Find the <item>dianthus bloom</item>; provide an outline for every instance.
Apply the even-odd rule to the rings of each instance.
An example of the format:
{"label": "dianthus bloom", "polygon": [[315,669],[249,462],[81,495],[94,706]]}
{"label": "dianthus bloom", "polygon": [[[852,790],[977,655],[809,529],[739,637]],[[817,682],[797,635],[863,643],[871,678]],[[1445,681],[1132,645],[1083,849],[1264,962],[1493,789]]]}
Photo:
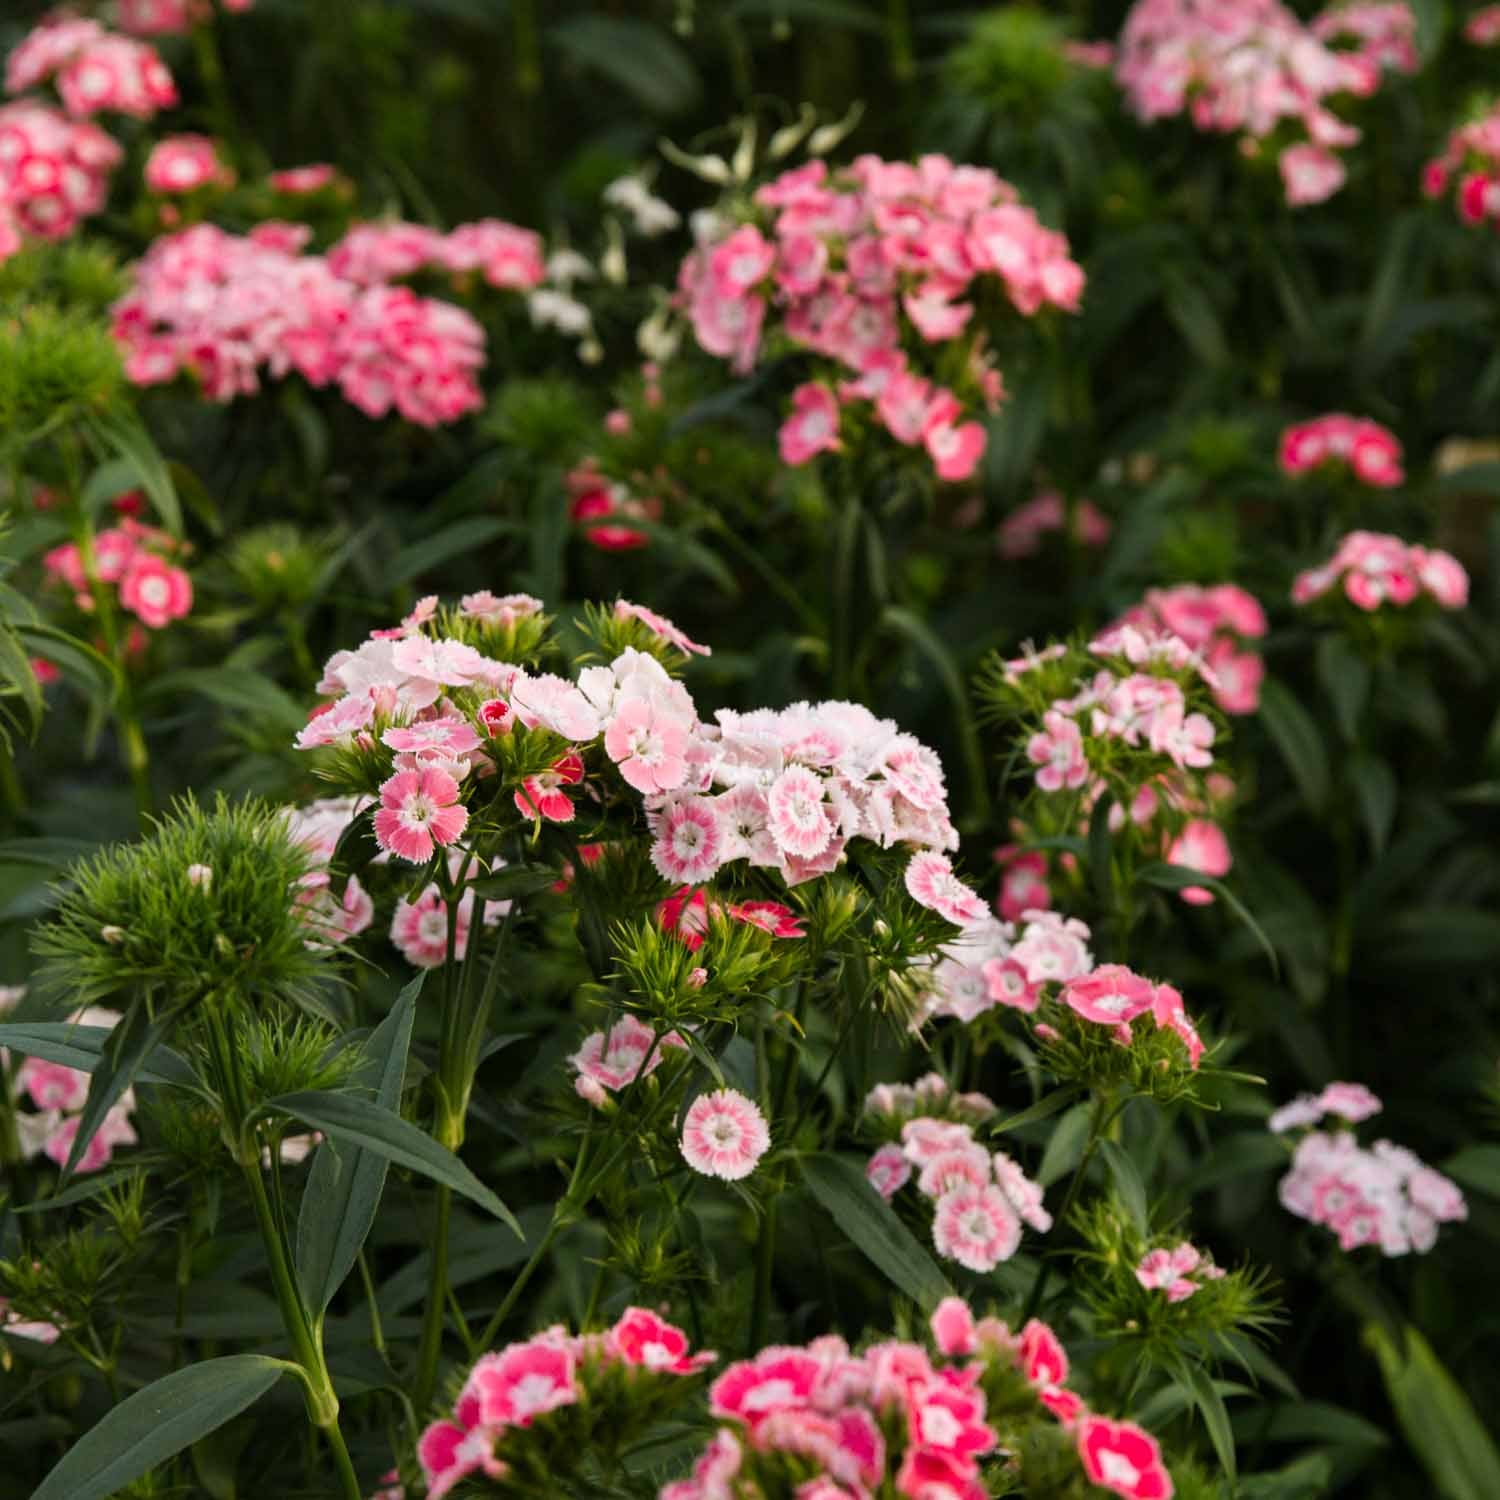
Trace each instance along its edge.
{"label": "dianthus bloom", "polygon": [[142,552],[135,555],[119,584],[120,602],[150,628],[159,629],[189,613],[193,603],[193,591],[190,578],[183,570],[167,563],[152,553]]}
{"label": "dianthus bloom", "polygon": [[685,1044],[675,1033],[657,1034],[628,1013],[606,1030],[590,1034],[570,1060],[576,1073],[575,1088],[578,1095],[597,1107],[604,1105],[608,1096],[624,1088],[639,1077],[649,1075],[664,1061],[667,1048],[682,1048]]}
{"label": "dianthus bloom", "polygon": [[935,911],[957,925],[963,926],[981,921],[988,917],[988,911],[982,899],[954,873],[951,861],[946,856],[934,851],[922,851],[913,857],[906,869],[904,880],[907,891],[918,904]]}
{"label": "dianthus bloom", "polygon": [[1078,1449],[1089,1481],[1129,1500],[1169,1500],[1174,1492],[1173,1483],[1162,1461],[1160,1449],[1155,1439],[1133,1423],[1089,1415],[1080,1422],[1077,1439]]}
{"label": "dianthus bloom", "polygon": [[1355,531],[1344,536],[1329,562],[1296,575],[1291,598],[1299,605],[1318,599],[1340,585],[1346,598],[1364,612],[1373,612],[1387,605],[1403,607],[1425,595],[1443,609],[1456,610],[1467,604],[1469,583],[1467,573],[1457,559],[1440,550],[1411,545],[1390,534]]}
{"label": "dianthus bloom", "polygon": [[380,806],[373,819],[376,836],[382,847],[410,863],[422,864],[432,857],[435,846],[452,844],[462,833],[468,821],[468,810],[461,804],[458,783],[445,770],[432,769],[400,771],[388,779],[380,788]]}
{"label": "dianthus bloom", "polygon": [[1401,444],[1392,432],[1373,420],[1332,412],[1308,422],[1286,428],[1280,438],[1279,461],[1284,472],[1294,477],[1328,464],[1346,468],[1361,484],[1382,489],[1398,486],[1404,481]]}
{"label": "dianthus bloom", "polygon": [[732,1089],[722,1089],[700,1095],[689,1108],[684,1120],[680,1148],[690,1167],[701,1174],[733,1181],[749,1176],[770,1145],[770,1132],[764,1115],[752,1100]]}
{"label": "dianthus bloom", "polygon": [[144,181],[151,191],[164,194],[185,194],[210,184],[233,185],[234,175],[219,158],[214,140],[200,134],[183,134],[164,138],[155,145],[147,158],[144,169]]}

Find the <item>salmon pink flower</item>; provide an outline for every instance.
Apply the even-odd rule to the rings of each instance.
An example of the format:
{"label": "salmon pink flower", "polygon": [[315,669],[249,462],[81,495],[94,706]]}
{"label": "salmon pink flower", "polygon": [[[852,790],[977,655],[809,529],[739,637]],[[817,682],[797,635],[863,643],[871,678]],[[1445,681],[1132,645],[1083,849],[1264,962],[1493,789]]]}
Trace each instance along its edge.
{"label": "salmon pink flower", "polygon": [[613,611],[616,618],[624,619],[631,618],[638,620],[645,625],[657,636],[670,644],[686,655],[694,654],[708,656],[712,654],[711,648],[693,641],[669,619],[646,606],[633,603],[623,599],[617,599]]}
{"label": "salmon pink flower", "polygon": [[454,760],[479,748],[481,740],[468,721],[453,715],[442,715],[434,718],[415,721],[405,726],[393,727],[383,732],[381,739],[384,744],[397,751]]}
{"label": "salmon pink flower", "polygon": [[1080,1423],[1077,1436],[1078,1450],[1086,1475],[1091,1482],[1129,1500],[1170,1500],[1174,1493],[1173,1483],[1162,1462],[1160,1449],[1155,1439],[1133,1423],[1089,1415]]}
{"label": "salmon pink flower", "polygon": [[[428,885],[415,900],[399,899],[393,911],[390,932],[391,941],[409,963],[424,970],[438,967],[447,962],[448,910],[436,885]],[[459,962],[466,956],[472,903],[461,903],[455,911],[454,926],[454,959]]]}
{"label": "salmon pink flower", "polygon": [[1029,1013],[1036,1010],[1040,1002],[1040,986],[1029,979],[1026,970],[1014,956],[988,959],[981,968],[989,998],[998,1004]]}
{"label": "salmon pink flower", "polygon": [[1326,1086],[1319,1097],[1319,1104],[1324,1112],[1333,1113],[1352,1123],[1358,1123],[1380,1112],[1382,1108],[1382,1101],[1361,1083],[1335,1082]]}
{"label": "salmon pink flower", "polygon": [[[1189,821],[1167,849],[1166,862],[1175,866],[1184,867],[1215,879],[1222,878],[1232,867],[1232,859],[1227,840],[1221,828],[1207,819],[1194,819]],[[1178,891],[1182,900],[1193,905],[1211,904],[1215,898],[1211,891],[1203,887],[1189,886]]]}
{"label": "salmon pink flower", "polygon": [[1032,1385],[1044,1388],[1064,1385],[1068,1379],[1069,1363],[1066,1352],[1057,1336],[1049,1326],[1037,1319],[1031,1319],[1022,1330],[1019,1338],[1018,1355],[1022,1372]]}
{"label": "salmon pink flower", "polygon": [[1343,187],[1347,174],[1343,162],[1332,152],[1307,141],[1287,147],[1279,154],[1278,163],[1288,204],[1297,207],[1324,202]]}
{"label": "salmon pink flower", "polygon": [[908,864],[904,876],[905,887],[912,898],[921,906],[935,911],[957,925],[968,926],[985,920],[989,915],[985,902],[954,873],[951,861],[944,855],[931,850],[925,850],[915,855]]}
{"label": "salmon pink flower", "polygon": [[1197,1069],[1205,1048],[1195,1025],[1187,1015],[1182,995],[1170,984],[1157,984],[1154,988],[1152,1003],[1153,1018],[1158,1029],[1167,1029],[1176,1033],[1187,1049],[1190,1068]]}
{"label": "salmon pink flower", "polygon": [[799,386],[793,394],[793,411],[780,428],[779,445],[782,461],[794,467],[805,464],[821,452],[837,451],[840,447],[838,405],[833,393],[825,386],[812,381]]}
{"label": "salmon pink flower", "polygon": [[704,1175],[735,1182],[749,1176],[770,1146],[770,1133],[764,1115],[752,1100],[732,1089],[722,1089],[699,1095],[686,1112],[680,1143],[683,1155],[692,1169]]}
{"label": "salmon pink flower", "polygon": [[196,134],[182,134],[161,139],[150,151],[144,167],[145,184],[152,192],[168,194],[188,193],[210,184],[231,185],[235,176],[219,158],[215,144],[209,137]]}
{"label": "salmon pink flower", "polygon": [[940,1301],[930,1319],[930,1326],[938,1351],[949,1357],[967,1356],[974,1353],[978,1346],[975,1322],[967,1303],[954,1295]]}
{"label": "salmon pink flower", "polygon": [[39,1110],[77,1111],[83,1107],[88,1094],[89,1076],[83,1072],[36,1057],[28,1057],[22,1062],[15,1081],[17,1090],[28,1095]]}
{"label": "salmon pink flower", "polygon": [[987,435],[984,427],[976,421],[954,425],[948,422],[940,422],[928,427],[923,435],[923,441],[933,461],[938,477],[947,482],[962,482],[971,479],[986,450]]}
{"label": "salmon pink flower", "polygon": [[1165,754],[1180,768],[1203,768],[1213,764],[1212,746],[1216,737],[1212,721],[1202,713],[1185,713],[1182,703],[1173,701],[1157,709],[1150,722],[1149,742],[1153,750]]}
{"label": "salmon pink flower", "polygon": [[578,1076],[575,1087],[580,1096],[597,1106],[603,1103],[606,1093],[618,1092],[639,1077],[654,1072],[666,1056],[664,1049],[684,1045],[674,1032],[657,1039],[656,1033],[628,1013],[607,1030],[590,1034],[570,1060]]}
{"label": "salmon pink flower", "polygon": [[400,771],[388,779],[380,789],[380,806],[374,817],[375,835],[383,848],[409,862],[421,865],[431,858],[435,847],[451,845],[462,833],[468,821],[468,810],[460,803],[458,783],[446,772],[436,769]]}
{"label": "salmon pink flower", "polygon": [[[121,1102],[108,1111],[84,1150],[75,1169],[79,1173],[90,1173],[100,1170],[110,1162],[115,1147],[136,1144],[138,1137],[130,1122],[131,1102]],[[82,1123],[82,1115],[73,1115],[63,1120],[45,1142],[43,1149],[46,1156],[60,1167],[65,1166]]]}
{"label": "salmon pink flower", "polygon": [[743,296],[768,276],[776,260],[776,249],[753,225],[743,225],[715,248],[710,259],[710,268],[717,293],[721,298],[732,300]]}
{"label": "salmon pink flower", "polygon": [[1005,1194],[997,1186],[960,1187],[942,1197],[937,1203],[933,1227],[934,1245],[940,1254],[976,1272],[987,1272],[1013,1255],[1019,1246],[1021,1235],[1020,1220]]}

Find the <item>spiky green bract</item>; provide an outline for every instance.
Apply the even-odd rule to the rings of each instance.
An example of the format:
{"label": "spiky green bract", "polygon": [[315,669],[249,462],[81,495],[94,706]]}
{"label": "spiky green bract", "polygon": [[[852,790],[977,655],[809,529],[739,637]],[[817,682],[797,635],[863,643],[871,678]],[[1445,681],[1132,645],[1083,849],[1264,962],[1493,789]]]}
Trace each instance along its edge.
{"label": "spiky green bract", "polygon": [[124,377],[119,354],[106,324],[92,314],[40,304],[13,312],[0,312],[0,432],[7,447],[22,447],[54,431],[109,410],[120,398]]}
{"label": "spiky green bract", "polygon": [[1186,1234],[1142,1236],[1130,1217],[1110,1195],[1086,1201],[1073,1215],[1073,1224],[1088,1247],[1078,1254],[1075,1293],[1090,1311],[1095,1330],[1137,1366],[1137,1376],[1168,1370],[1185,1356],[1197,1362],[1235,1358],[1235,1337],[1262,1337],[1280,1320],[1269,1274],[1251,1267],[1229,1270],[1220,1279],[1198,1278],[1198,1289],[1186,1299],[1173,1304],[1160,1289],[1143,1287],[1134,1272],[1150,1249],[1170,1249],[1182,1242]]}
{"label": "spiky green bract", "polygon": [[258,1005],[278,999],[309,1005],[335,972],[329,952],[308,947],[309,930],[297,901],[299,882],[312,870],[312,855],[289,836],[284,812],[258,800],[232,804],[222,797],[207,811],[189,797],[179,802],[138,842],[111,846],[74,866],[59,891],[58,919],[39,930],[33,945],[42,962],[38,979],[46,991],[77,1005],[150,987],[175,1004],[219,991]]}
{"label": "spiky green bract", "polygon": [[502,385],[485,420],[485,425],[509,446],[522,451],[534,461],[549,465],[566,464],[579,456],[590,435],[596,430],[597,418],[588,405],[578,383],[558,376],[531,380],[511,380]]}
{"label": "spiky green bract", "polygon": [[32,241],[0,264],[0,308],[11,308],[44,299],[65,307],[74,307],[104,315],[110,306],[124,291],[127,283],[114,252],[99,242],[78,239],[61,242]]}
{"label": "spiky green bract", "polygon": [[1041,10],[1012,4],[987,13],[978,18],[966,42],[953,51],[948,64],[956,86],[975,96],[994,110],[1029,118],[1045,113],[1055,94],[1067,84],[1071,70],[1062,49],[1066,34],[1061,23]]}
{"label": "spiky green bract", "polygon": [[758,928],[715,913],[710,916],[701,949],[691,951],[677,934],[664,931],[654,915],[617,923],[610,933],[614,950],[613,980],[627,994],[629,1006],[651,1024],[692,1026],[735,1020],[750,1004],[786,975],[785,955],[774,950],[777,941]]}
{"label": "spiky green bract", "polygon": [[237,587],[259,611],[268,614],[299,608],[313,600],[320,592],[340,538],[337,533],[311,534],[291,524],[278,522],[248,531],[233,539],[224,561]]}
{"label": "spiky green bract", "polygon": [[[442,609],[432,634],[441,639],[456,639],[474,647],[489,658],[535,669],[543,664],[544,659],[555,654],[556,644],[550,638],[554,617],[543,612],[517,614],[510,618],[468,614],[459,607]],[[473,690],[476,703],[494,695],[493,691],[477,687]]]}
{"label": "spiky green bract", "polygon": [[612,605],[585,603],[582,618],[576,621],[580,630],[593,644],[594,649],[579,658],[584,664],[613,661],[629,647],[657,659],[669,673],[677,676],[690,657],[637,618],[617,616]]}
{"label": "spiky green bract", "polygon": [[[1038,1055],[1046,1069],[1062,1082],[1083,1084],[1086,1088],[1103,1093],[1120,1091],[1153,1098],[1163,1104],[1192,1103],[1211,1108],[1199,1092],[1206,1075],[1191,1066],[1187,1045],[1172,1029],[1155,1026],[1149,1013],[1131,1022],[1132,1037],[1128,1045],[1120,1045],[1113,1028],[1079,1017],[1059,997],[1044,999],[1032,1019],[1050,1024],[1057,1036],[1035,1038]],[[998,1022],[1001,1013],[986,1013]]]}

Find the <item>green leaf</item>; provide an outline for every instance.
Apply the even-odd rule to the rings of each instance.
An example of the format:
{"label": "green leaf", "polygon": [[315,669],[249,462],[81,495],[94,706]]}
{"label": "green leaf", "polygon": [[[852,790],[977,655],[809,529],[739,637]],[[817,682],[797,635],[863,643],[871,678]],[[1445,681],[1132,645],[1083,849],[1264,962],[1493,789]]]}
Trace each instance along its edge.
{"label": "green leaf", "polygon": [[1376,1355],[1397,1420],[1440,1494],[1448,1500],[1493,1500],[1500,1495],[1500,1453],[1466,1396],[1418,1330],[1406,1327],[1403,1349],[1383,1326],[1372,1321],[1364,1328],[1364,1340]]}
{"label": "green leaf", "polygon": [[468,882],[466,887],[477,896],[489,901],[495,901],[522,898],[550,889],[559,879],[558,871],[550,867],[531,865],[510,865]]}
{"label": "green leaf", "polygon": [[[29,1056],[34,1056],[91,1074],[98,1068],[106,1045],[116,1029],[63,1022],[13,1022],[0,1024],[0,1045]],[[183,1057],[159,1043],[149,1053],[149,1061],[136,1068],[135,1077],[142,1082],[183,1087],[194,1087],[198,1081],[195,1072]]]}
{"label": "green leaf", "polygon": [[990,1128],[996,1133],[1005,1133],[1047,1119],[1065,1107],[1084,1090],[1082,1084],[1068,1084],[1052,1091],[1032,1105]]}
{"label": "green leaf", "polygon": [[1237,1470],[1233,1433],[1223,1398],[1206,1369],[1178,1356],[1171,1361],[1171,1367],[1179,1383],[1190,1396],[1202,1415],[1213,1447],[1226,1476],[1233,1482],[1236,1478]]}
{"label": "green leaf", "polygon": [[1349,776],[1372,849],[1377,856],[1384,851],[1396,818],[1399,789],[1395,773],[1385,760],[1368,752],[1358,751],[1350,759]]}
{"label": "green leaf", "polygon": [[[297,1222],[296,1274],[308,1307],[320,1318],[353,1266],[375,1220],[390,1163],[387,1157],[359,1148],[341,1150],[333,1141],[326,1141],[317,1148]],[[377,1104],[392,1112],[399,1110],[417,998],[426,974],[421,970],[402,991],[391,1011],[370,1037],[356,1081],[374,1088]]]}
{"label": "green leaf", "polygon": [[1354,1412],[1323,1402],[1300,1401],[1276,1406],[1268,1411],[1256,1411],[1245,1419],[1246,1429],[1263,1441],[1322,1442],[1345,1447],[1384,1447],[1389,1445],[1390,1437],[1384,1430]]}
{"label": "green leaf", "polygon": [[240,1414],[269,1390],[292,1365],[259,1355],[243,1354],[211,1360],[174,1372],[122,1401],[73,1446],[34,1493],[31,1500],[104,1500]]}
{"label": "green leaf", "polygon": [[1165,275],[1164,306],[1168,317],[1200,362],[1211,367],[1223,366],[1229,361],[1229,346],[1221,321],[1210,296],[1202,286],[1179,272],[1172,271]]}
{"label": "green leaf", "polygon": [[90,424],[95,435],[105,447],[115,452],[131,471],[164,525],[175,536],[182,535],[182,518],[180,502],[167,464],[149,433],[133,413],[114,411],[106,415],[94,416]]}
{"label": "green leaf", "polygon": [[803,1178],[812,1194],[849,1239],[903,1293],[927,1311],[953,1290],[925,1248],[917,1241],[880,1194],[870,1184],[859,1165],[845,1157],[823,1152],[801,1160]]}
{"label": "green leaf", "polygon": [[1351,745],[1357,743],[1359,723],[1369,697],[1372,675],[1369,663],[1345,635],[1330,634],[1323,637],[1318,646],[1316,658],[1319,680],[1333,707],[1336,721],[1345,741]]}
{"label": "green leaf", "polygon": [[1105,787],[1089,811],[1087,843],[1089,872],[1095,895],[1102,909],[1109,910],[1114,904],[1112,852],[1113,848],[1111,831],[1109,825],[1109,812],[1114,803],[1113,793]]}
{"label": "green leaf", "polygon": [[[70,1206],[98,1195],[138,1174],[141,1170],[138,1164],[94,1173],[77,1180],[68,1188],[25,1204],[11,1205],[11,1211],[20,1214],[36,1213]],[[132,1154],[132,1163],[139,1160]]]}
{"label": "green leaf", "polygon": [[1500,1145],[1474,1144],[1463,1148],[1444,1163],[1442,1170],[1448,1175],[1466,1186],[1500,1199]]}
{"label": "green leaf", "polygon": [[697,103],[703,87],[691,57],[668,34],[644,21],[620,19],[602,15],[579,15],[549,29],[547,39],[567,54],[575,64],[603,75],[632,95],[641,106],[664,117],[684,113]]}
{"label": "green leaf", "polygon": [[1048,1140],[1036,1173],[1036,1180],[1043,1187],[1049,1186],[1077,1166],[1081,1159],[1092,1115],[1092,1105],[1086,1101],[1075,1105],[1062,1115]]}
{"label": "green leaf", "polygon": [[475,516],[459,520],[402,549],[382,571],[383,581],[392,587],[408,584],[439,565],[456,557],[471,555],[506,531],[508,523],[495,517]]}
{"label": "green leaf", "polygon": [[1232,890],[1221,880],[1183,866],[1154,862],[1137,870],[1136,881],[1171,890],[1201,887],[1209,890],[1222,899],[1239,921],[1250,931],[1266,954],[1273,971],[1279,971],[1279,960],[1275,949],[1260,923]]}
{"label": "green leaf", "polygon": [[1303,800],[1312,812],[1320,812],[1329,800],[1330,770],[1326,751],[1316,724],[1298,700],[1276,679],[1267,679],[1262,685],[1260,715],[1298,788]]}
{"label": "green leaf", "polygon": [[306,1091],[277,1097],[266,1105],[267,1110],[282,1112],[307,1124],[329,1137],[373,1152],[448,1187],[492,1213],[518,1235],[522,1233],[512,1213],[494,1193],[482,1184],[457,1156],[390,1109],[353,1095],[326,1091]]}
{"label": "green leaf", "polygon": [[1365,934],[1359,957],[1373,965],[1394,964],[1403,967],[1487,967],[1500,961],[1500,915],[1475,908],[1453,907],[1430,907],[1386,915]]}
{"label": "green leaf", "polygon": [[1109,1169],[1118,1195],[1136,1230],[1143,1239],[1150,1236],[1149,1210],[1145,1185],[1133,1160],[1118,1143],[1110,1140],[1100,1140],[1099,1150]]}
{"label": "green leaf", "polygon": [[252,723],[261,730],[273,730],[290,738],[306,721],[306,710],[284,689],[260,671],[221,665],[213,668],[189,668],[163,674],[152,681],[144,696],[149,701],[177,693],[190,693],[205,697],[223,708],[249,716]]}
{"label": "green leaf", "polygon": [[62,1174],[65,1179],[73,1173],[108,1113],[134,1081],[145,1059],[162,1041],[175,1024],[183,1007],[173,1007],[153,1019],[143,1001],[138,1001],[108,1034],[91,1075],[86,1099],[79,1117],[79,1124]]}

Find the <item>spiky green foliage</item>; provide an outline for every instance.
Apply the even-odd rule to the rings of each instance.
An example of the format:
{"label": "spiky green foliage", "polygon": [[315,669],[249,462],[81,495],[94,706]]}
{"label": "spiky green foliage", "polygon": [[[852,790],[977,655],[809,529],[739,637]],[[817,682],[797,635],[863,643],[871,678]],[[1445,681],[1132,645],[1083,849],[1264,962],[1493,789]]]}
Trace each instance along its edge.
{"label": "spiky green foliage", "polygon": [[0,315],[0,441],[7,447],[22,448],[61,428],[107,411],[120,400],[124,377],[119,355],[106,324],[95,314],[42,303]]}
{"label": "spiky green foliage", "polygon": [[283,814],[256,800],[233,804],[222,797],[207,811],[190,797],[181,800],[138,842],[112,846],[74,867],[60,891],[57,919],[37,932],[33,946],[43,963],[39,979],[44,988],[76,1005],[148,987],[181,1001],[216,992],[260,1003],[278,999],[307,1002],[331,974],[328,953],[307,946],[308,930],[296,900],[298,885],[313,867],[309,852],[290,838]]}

